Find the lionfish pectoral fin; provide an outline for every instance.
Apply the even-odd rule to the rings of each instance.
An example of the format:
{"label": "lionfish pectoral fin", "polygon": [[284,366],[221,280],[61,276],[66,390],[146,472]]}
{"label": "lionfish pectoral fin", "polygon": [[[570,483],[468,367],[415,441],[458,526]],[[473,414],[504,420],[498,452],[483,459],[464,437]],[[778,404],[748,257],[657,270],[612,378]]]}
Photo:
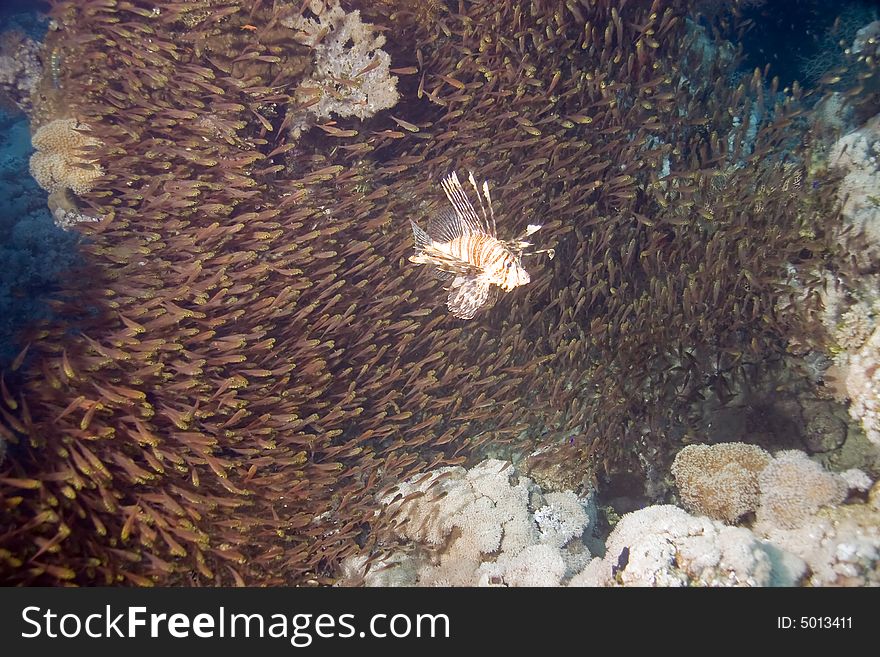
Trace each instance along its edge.
{"label": "lionfish pectoral fin", "polygon": [[417,225],[414,221],[410,220],[411,225],[414,237],[414,245],[416,249],[426,249],[431,243],[431,239],[428,233]]}
{"label": "lionfish pectoral fin", "polygon": [[490,284],[484,277],[473,277],[457,276],[453,281],[450,287],[447,302],[448,309],[456,317],[462,319],[472,319],[477,311],[486,304],[489,298]]}
{"label": "lionfish pectoral fin", "polygon": [[501,293],[501,289],[495,285],[491,285],[488,292],[484,307],[489,308],[493,307],[498,301],[500,297]]}
{"label": "lionfish pectoral fin", "polygon": [[447,281],[454,278],[455,274],[444,270],[438,267],[434,266],[428,269],[429,273],[434,277],[441,281]]}
{"label": "lionfish pectoral fin", "polygon": [[446,206],[435,213],[429,218],[427,226],[427,233],[431,239],[439,243],[449,243],[472,231],[470,225],[461,218],[460,214],[450,207]]}
{"label": "lionfish pectoral fin", "polygon": [[482,274],[483,270],[469,262],[444,251],[431,244],[420,252],[409,257],[410,261],[415,263],[432,265],[436,269],[453,275],[467,277],[476,277]]}

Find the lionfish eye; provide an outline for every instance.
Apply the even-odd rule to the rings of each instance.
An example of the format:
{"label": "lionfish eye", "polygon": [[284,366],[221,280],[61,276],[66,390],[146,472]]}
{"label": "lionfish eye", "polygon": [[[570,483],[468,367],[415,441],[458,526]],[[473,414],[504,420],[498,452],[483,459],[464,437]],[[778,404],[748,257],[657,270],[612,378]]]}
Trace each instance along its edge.
{"label": "lionfish eye", "polygon": [[509,260],[506,264],[506,268],[509,269],[513,266],[513,263],[510,261]]}

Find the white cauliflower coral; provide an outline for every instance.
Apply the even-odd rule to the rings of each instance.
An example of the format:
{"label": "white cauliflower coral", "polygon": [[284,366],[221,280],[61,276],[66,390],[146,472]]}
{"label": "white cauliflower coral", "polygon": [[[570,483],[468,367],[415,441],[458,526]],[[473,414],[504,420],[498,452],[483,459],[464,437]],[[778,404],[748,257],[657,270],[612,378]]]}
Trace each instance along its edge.
{"label": "white cauliflower coral", "polygon": [[292,125],[291,132],[295,138],[316,122],[333,116],[366,119],[380,111],[394,106],[398,102],[397,78],[390,74],[390,56],[380,48],[385,44],[385,39],[372,24],[362,22],[358,10],[347,12],[334,0],[333,4],[319,0],[311,0],[309,8],[316,18],[301,16],[286,20],[285,24],[296,31],[294,39],[313,48],[314,66],[311,76],[300,83],[294,94],[297,102],[307,109]]}
{"label": "white cauliflower coral", "polygon": [[580,570],[590,556],[580,537],[590,524],[589,501],[580,499],[572,491],[544,493],[531,479],[518,473],[512,464],[496,460],[486,460],[469,470],[459,467],[443,468],[398,484],[396,491],[381,502],[397,521],[396,532],[408,547],[385,558],[370,573],[363,570],[367,558],[357,557],[348,560],[343,566],[348,582],[362,581],[368,585],[445,586],[554,586]]}

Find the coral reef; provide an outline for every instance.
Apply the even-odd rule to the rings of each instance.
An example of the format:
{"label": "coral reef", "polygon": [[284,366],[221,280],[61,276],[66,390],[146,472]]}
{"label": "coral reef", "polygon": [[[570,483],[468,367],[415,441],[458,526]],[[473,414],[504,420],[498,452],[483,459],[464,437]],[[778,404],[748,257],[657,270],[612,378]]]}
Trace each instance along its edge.
{"label": "coral reef", "polygon": [[840,169],[844,174],[839,193],[843,203],[842,213],[845,224],[864,235],[867,248],[854,254],[859,258],[860,268],[870,269],[870,263],[880,261],[880,176],[880,115],[873,118],[860,128],[842,137],[832,146],[829,156],[829,164],[833,167]]}
{"label": "coral reef", "polygon": [[797,529],[767,528],[753,531],[743,527],[729,527],[711,519],[691,516],[681,509],[671,506],[653,506],[624,516],[608,539],[606,558],[592,560],[583,571],[572,578],[570,584],[577,586],[785,586],[877,586],[880,582],[880,515],[867,504],[838,506],[824,510]]}
{"label": "coral reef", "polygon": [[[758,73],[732,84],[732,63],[713,59],[706,80],[689,75],[703,55],[690,51],[686,2],[464,2],[453,13],[443,2],[433,23],[381,3],[340,3],[386,38],[400,97],[391,113],[321,124],[294,141],[287,130],[308,114],[293,93],[314,72],[315,48],[297,42],[282,21],[302,11],[303,3],[153,2],[147,17],[138,4],[54,1],[46,49],[60,65],[51,73],[66,112],[92,127],[106,173],[77,199],[83,214],[103,219],[74,225],[95,272],[65,282],[79,293],[65,313],[91,303],[95,309],[73,326],[52,322],[29,335],[31,368],[14,382],[0,424],[18,442],[6,458],[0,490],[9,523],[30,531],[5,533],[0,543],[2,579],[8,583],[323,584],[335,581],[344,558],[370,550],[395,528],[374,507],[399,482],[439,467],[461,466],[491,445],[563,464],[559,479],[585,480],[607,467],[628,467],[665,450],[694,400],[708,394],[724,397],[735,379],[779,355],[802,324],[801,306],[777,304],[790,293],[790,270],[815,266],[832,246],[827,225],[836,221],[834,177],[808,171],[814,140],[797,87],[785,96]],[[408,219],[422,221],[443,203],[436,184],[448,171],[469,169],[491,182],[499,221],[511,235],[540,222],[542,247],[556,248],[556,259],[534,266],[532,282],[465,327],[444,312],[442,283],[405,263],[412,248]],[[518,562],[504,576],[527,577]],[[751,116],[762,119],[752,139]]]}
{"label": "coral reef", "polygon": [[802,559],[808,566],[808,574],[803,583],[810,586],[880,586],[880,513],[866,505],[845,505],[826,509],[795,529],[771,528],[765,526],[760,534],[761,538]]}
{"label": "coral reef", "polygon": [[[344,560],[342,584],[375,586],[476,585],[536,586],[566,584],[573,586],[823,586],[880,584],[880,508],[871,479],[861,472],[830,473],[799,451],[784,451],[773,457],[752,445],[728,444],[688,450],[676,463],[676,469],[688,477],[690,507],[733,515],[729,510],[742,508],[744,489],[751,509],[757,508],[757,519],[752,526],[735,526],[670,505],[649,506],[622,516],[604,542],[592,551],[605,556],[591,558],[587,543],[594,543],[597,524],[594,494],[582,499],[570,491],[544,492],[507,462],[487,460],[469,470],[445,467],[413,478],[385,495],[379,514],[393,517],[395,540]],[[723,479],[725,461],[749,472],[744,485],[712,487],[706,483]],[[702,464],[708,468],[701,482],[696,471]],[[849,491],[861,494],[844,504]],[[755,479],[761,489],[754,495]]]}
{"label": "coral reef", "polygon": [[[880,584],[880,514],[875,503],[856,500],[843,504],[849,491],[866,492],[873,482],[861,471],[851,470],[840,474],[830,473],[800,451],[784,451],[775,455],[757,477],[759,492],[756,503],[751,479],[741,479],[748,484],[715,488],[705,484],[718,479],[717,472],[726,460],[741,469],[745,446],[720,444],[689,451],[676,463],[678,470],[704,463],[709,467],[698,486],[686,478],[688,506],[699,513],[704,509],[717,515],[743,507],[743,490],[749,493],[748,504],[758,510],[754,526],[730,527],[708,517],[696,517],[675,506],[652,506],[627,514],[619,521],[606,541],[606,557],[594,559],[570,581],[572,585],[675,586],[739,586],[800,585],[824,586]],[[763,456],[757,450],[748,457]],[[732,498],[724,502],[725,493]]]}
{"label": "coral reef", "polygon": [[317,18],[311,18],[301,15],[283,23],[296,31],[295,40],[312,48],[314,53],[314,67],[310,77],[302,81],[294,92],[294,101],[308,109],[307,113],[289,126],[295,138],[315,122],[335,116],[343,118],[353,116],[363,120],[374,115],[379,111],[393,107],[398,102],[397,78],[389,73],[390,57],[382,48],[386,37],[376,32],[373,25],[362,22],[358,9],[347,13],[336,0],[331,3],[320,0],[312,0],[308,5]]}
{"label": "coral reef", "polygon": [[671,469],[684,506],[691,512],[732,523],[742,516],[757,509],[759,501],[758,477],[771,461],[769,453],[759,447],[742,443],[724,443],[716,445],[690,445],[681,450],[676,456]]}
{"label": "coral reef", "polygon": [[[343,563],[343,583],[374,586],[477,585],[537,586],[567,583],[573,586],[763,586],[876,584],[880,557],[880,528],[877,510],[869,504],[841,504],[848,488],[866,491],[872,483],[862,473],[850,472],[842,476],[826,472],[799,451],[782,452],[772,459],[760,450],[752,452],[739,445],[713,446],[714,454],[691,451],[683,461],[695,466],[700,461],[715,467],[726,458],[736,464],[772,461],[761,473],[761,506],[755,528],[728,526],[711,518],[695,516],[670,505],[652,506],[623,516],[604,544],[605,557],[592,559],[582,539],[595,525],[595,508],[570,492],[544,493],[529,479],[518,475],[512,465],[490,459],[467,471],[461,468],[444,468],[403,483],[383,500],[383,512],[393,515],[398,538],[406,542],[381,552],[350,557]],[[692,503],[702,508],[734,508],[742,498],[740,489],[726,488],[734,497],[726,506],[719,502],[724,492],[704,487],[693,490],[694,499],[700,490],[711,499]]]}
{"label": "coral reef", "polygon": [[800,450],[783,450],[773,456],[758,446],[741,443],[722,443],[713,445],[688,445],[677,454],[671,470],[684,507],[690,512],[734,524],[748,513],[757,512],[758,525],[790,528],[798,526],[806,519],[814,516],[821,507],[837,505],[843,501],[851,487],[865,487],[865,474],[858,471],[848,472],[846,477],[827,471]]}
{"label": "coral reef", "polygon": [[854,275],[843,277],[826,272],[823,296],[824,309],[821,319],[830,336],[834,360],[829,375],[832,393],[840,400],[848,400],[851,417],[860,423],[870,441],[880,446],[880,378],[877,373],[880,363],[880,326],[877,319],[880,306],[880,279],[875,271],[880,262],[880,155],[880,115],[876,115],[860,128],[841,137],[831,148],[829,163],[843,174],[839,192],[843,206],[843,223],[841,235],[851,231],[857,234],[857,240],[841,237],[851,252]]}
{"label": "coral reef", "polygon": [[30,113],[33,108],[33,97],[37,90],[43,71],[39,56],[40,44],[22,32],[12,30],[0,33],[0,99],[13,105],[25,113]]}
{"label": "coral reef", "polygon": [[368,585],[467,586],[555,586],[578,570],[590,556],[580,538],[590,525],[590,504],[569,491],[544,493],[528,477],[518,476],[512,464],[489,459],[466,471],[462,468],[443,468],[400,484],[396,491],[383,499],[384,512],[394,517],[397,537],[410,543],[372,563],[362,555],[351,558],[344,566],[347,583],[363,581]]}

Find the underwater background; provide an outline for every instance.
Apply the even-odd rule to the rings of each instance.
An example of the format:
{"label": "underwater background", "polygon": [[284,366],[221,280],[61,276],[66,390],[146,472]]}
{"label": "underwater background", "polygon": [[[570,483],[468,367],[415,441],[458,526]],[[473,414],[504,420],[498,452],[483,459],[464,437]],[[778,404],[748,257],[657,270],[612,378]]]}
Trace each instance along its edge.
{"label": "underwater background", "polygon": [[[42,4],[6,2],[0,20],[0,183],[0,581],[6,584],[231,585],[877,585],[880,581],[880,330],[880,13],[876,2],[656,0],[258,1],[55,0]],[[489,185],[500,239],[509,240],[538,224],[532,245],[555,254],[522,258],[530,279],[465,321],[449,313],[446,283],[413,261],[413,228],[449,208],[440,181],[455,171]]]}

